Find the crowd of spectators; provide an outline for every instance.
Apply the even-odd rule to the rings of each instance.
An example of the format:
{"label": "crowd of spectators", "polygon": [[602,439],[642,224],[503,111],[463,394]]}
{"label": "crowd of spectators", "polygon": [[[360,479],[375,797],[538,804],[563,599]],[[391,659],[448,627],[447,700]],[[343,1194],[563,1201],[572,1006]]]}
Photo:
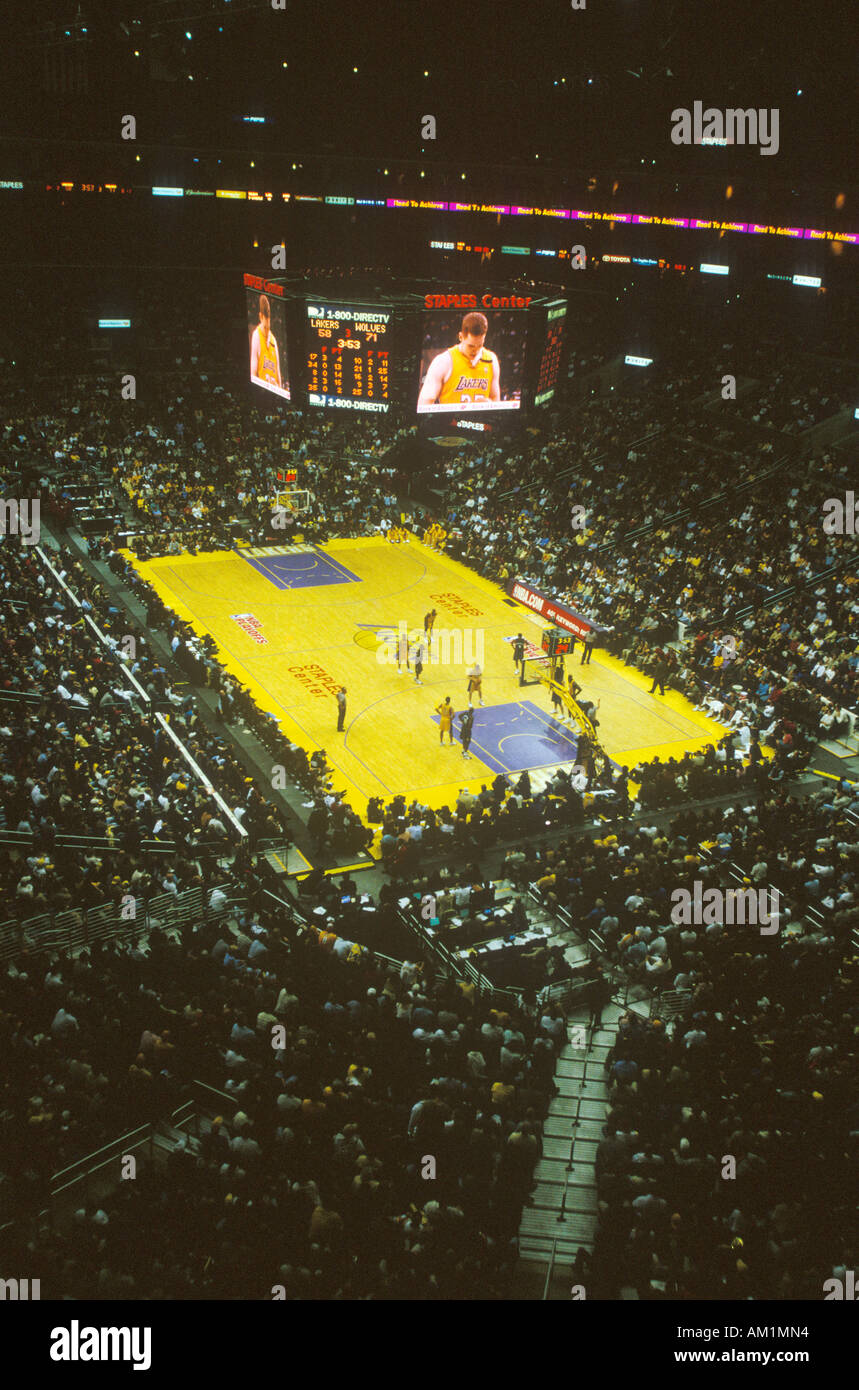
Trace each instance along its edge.
{"label": "crowd of spectators", "polygon": [[[633,1285],[643,1295],[703,1299],[819,1299],[824,1280],[840,1263],[852,1264],[858,1247],[851,1192],[859,1125],[856,1079],[859,1008],[856,991],[858,958],[848,939],[859,918],[855,894],[857,845],[844,816],[852,795],[845,791],[828,800],[765,807],[747,826],[728,819],[717,837],[713,864],[689,854],[703,827],[690,836],[687,823],[652,841],[649,884],[614,879],[617,899],[597,904],[622,969],[682,988],[688,1002],[669,1028],[658,1014],[646,1023],[632,1012],[624,1017],[607,1063],[611,1102],[597,1156],[599,1222],[593,1264],[605,1296],[616,1296],[621,1285]],[[713,884],[722,851],[744,859],[755,887],[774,877],[793,904],[827,905],[825,926],[776,911],[777,933],[764,936],[758,926],[674,925],[654,888],[693,877]],[[661,870],[671,861],[672,880]]]}
{"label": "crowd of spectators", "polygon": [[608,959],[636,979],[654,978],[677,988],[694,986],[703,943],[731,935],[731,928],[718,923],[692,927],[672,920],[672,892],[679,887],[690,890],[695,881],[719,887],[725,879],[725,865],[739,866],[748,886],[765,889],[776,888],[784,905],[785,931],[775,938],[778,949],[792,941],[807,906],[823,907],[830,916],[832,940],[841,951],[849,947],[850,934],[859,923],[856,889],[859,852],[847,813],[856,814],[859,802],[855,789],[835,784],[835,788],[801,800],[776,789],[740,808],[685,809],[666,826],[627,825],[569,838],[552,848],[509,851],[503,870],[516,883],[535,882],[549,906],[567,908],[573,925],[584,935],[595,929],[604,942]]}
{"label": "crowd of spectators", "polygon": [[503,1297],[511,1285],[520,1210],[530,1190],[564,1028],[563,1017],[489,1008],[469,985],[433,979],[430,968],[405,962],[400,969],[376,960],[332,929],[300,928],[283,912],[267,920],[249,911],[173,937],[155,934],[146,948],[92,950],[75,959],[29,956],[0,978],[0,1026],[11,1065],[3,1075],[2,1108],[16,1138],[25,1129],[29,1143],[3,1146],[4,1192],[35,1214],[46,1204],[49,1176],[122,1126],[166,1118],[197,1080],[216,1087],[224,1096],[224,1112],[204,1135],[90,1203],[74,1198],[53,1224],[22,1240],[21,1255],[38,1256],[43,1298],[270,1298],[282,1287],[287,1299]]}
{"label": "crowd of spectators", "polygon": [[[616,1043],[606,1061],[611,1103],[597,1154],[599,1225],[589,1276],[589,1296],[617,1298],[622,1287],[635,1287],[643,1298],[816,1299],[833,1268],[856,1258],[857,1235],[850,1193],[859,1135],[857,957],[859,847],[850,817],[859,814],[856,789],[844,784],[802,801],[781,795],[740,811],[685,811],[664,829],[642,826],[591,840],[573,839],[554,850],[511,852],[503,869],[520,882],[536,881],[550,908],[566,907],[581,934],[597,932],[614,972],[648,995],[672,988],[685,1003],[669,1028],[657,1008],[648,1022],[632,1010],[621,1019]],[[692,897],[696,881],[703,891],[722,886],[722,910],[696,923],[675,894],[680,887]],[[745,906],[729,908],[727,865],[743,869]],[[764,894],[764,912],[749,906],[749,893]]]}
{"label": "crowd of spectators", "polygon": [[[813,576],[844,564],[850,539],[822,531],[823,502],[849,486],[845,456],[835,447],[807,460],[791,438],[841,408],[847,376],[822,360],[788,361],[772,379],[765,350],[681,338],[649,390],[584,399],[556,429],[503,446],[466,444],[447,460],[442,517],[463,560],[501,583],[519,574],[605,625],[609,648],[728,725],[729,735],[703,753],[596,776],[587,791],[561,771],[541,790],[502,777],[438,811],[402,796],[370,805],[367,828],[335,789],[323,751],[311,757],[289,742],[117,552],[116,538],[92,543],[88,565],[64,549],[45,560],[8,540],[2,545],[0,807],[5,825],[29,840],[1,850],[0,915],[26,917],[202,887],[214,910],[205,923],[72,957],[26,948],[0,978],[0,1026],[12,1064],[1,1081],[3,1200],[34,1217],[47,1203],[50,1175],[127,1126],[164,1118],[201,1080],[223,1092],[225,1113],[204,1136],[48,1228],[22,1225],[22,1251],[39,1252],[43,1297],[267,1298],[281,1285],[289,1298],[486,1298],[509,1293],[520,1213],[531,1189],[565,1023],[558,1013],[488,1006],[468,983],[434,979],[429,965],[386,964],[350,938],[354,898],[317,872],[302,887],[315,927],[290,911],[221,913],[223,862],[234,852],[229,813],[257,838],[286,832],[228,740],[211,731],[190,686],[216,690],[220,720],[244,719],[311,802],[307,831],[319,853],[360,853],[375,836],[391,881],[379,896],[380,922],[390,921],[399,882],[421,883],[425,859],[447,855],[451,872],[500,842],[515,841],[502,869],[520,887],[536,881],[550,909],[565,908],[582,936],[597,931],[616,975],[652,993],[669,987],[689,995],[673,1028],[627,1016],[609,1061],[612,1105],[598,1159],[600,1222],[592,1274],[610,1297],[624,1282],[685,1297],[801,1297],[854,1248],[845,1204],[824,1194],[848,1189],[857,1127],[855,958],[857,797],[842,785],[800,802],[787,789],[820,738],[843,736],[859,698],[855,577],[843,569],[812,585]],[[63,504],[50,479],[109,472],[146,556],[265,540],[278,466],[304,469],[312,510],[290,524],[308,537],[375,534],[400,510],[403,479],[385,456],[399,431],[378,419],[345,422],[271,411],[215,376],[212,350],[191,337],[172,373],[174,391],[122,403],[80,376],[28,390],[1,364],[7,402],[0,468]],[[719,886],[736,863],[752,888],[778,887],[777,932],[674,921],[671,892],[696,881]],[[745,810],[679,810],[669,826],[630,826],[631,782],[648,813],[726,792],[748,793]],[[146,610],[146,628],[132,620],[92,567],[102,559]],[[589,837],[583,827],[595,790],[613,790],[611,822]],[[721,402],[717,383],[729,371],[763,386]],[[163,710],[208,783],[191,774],[157,713]],[[103,842],[91,852],[59,844],[71,831]],[[579,379],[606,362],[600,350],[577,358]],[[155,860],[140,849],[142,840],[169,840],[172,852]],[[150,633],[168,637],[174,663],[159,661]],[[724,1153],[737,1157],[736,1186],[719,1176]],[[543,830],[567,832],[555,849],[536,847]],[[533,981],[552,978],[548,947]],[[573,506],[585,507],[585,529],[570,525]],[[820,930],[803,914],[811,906],[826,914]],[[238,884],[255,882],[237,859]]]}
{"label": "crowd of spectators", "polygon": [[[164,553],[225,548],[238,536],[252,544],[278,541],[289,543],[297,531],[310,541],[334,533],[350,536],[377,534],[382,520],[397,514],[398,475],[396,467],[384,463],[382,456],[395,437],[384,439],[378,425],[305,417],[298,411],[287,417],[273,410],[267,414],[217,387],[201,404],[184,410],[172,404],[165,412],[175,418],[147,426],[112,467],[117,482],[126,493],[133,522],[144,535],[134,546],[141,559]],[[295,488],[308,495],[301,499],[301,513],[285,506],[282,526],[272,531],[276,495],[289,489],[277,481],[277,473],[289,466],[299,469]]]}
{"label": "crowd of spectators", "polygon": [[[5,598],[0,614],[3,665],[0,737],[0,806],[6,828],[28,838],[2,848],[0,915],[21,921],[41,913],[83,909],[205,883],[222,856],[232,857],[236,836],[225,806],[252,837],[284,834],[269,803],[262,797],[233,749],[207,727],[188,688],[181,694],[149,643],[148,632],[129,619],[83,564],[68,552],[53,553],[49,562],[17,543],[0,548],[0,570]],[[207,672],[204,653],[174,634],[173,656],[199,679]],[[222,794],[220,801],[185,760],[157,711],[168,711],[170,728],[183,743],[203,777]],[[140,851],[144,841],[162,841],[168,852],[155,863]],[[94,837],[91,848],[68,848],[69,835]]]}
{"label": "crowd of spectators", "polygon": [[[39,1253],[43,1297],[268,1298],[282,1288],[287,1299],[504,1297],[510,1291],[520,1210],[530,1191],[565,1023],[556,1009],[490,1008],[467,982],[434,980],[429,965],[380,962],[349,938],[338,886],[328,882],[316,926],[250,909],[125,948],[97,948],[76,958],[28,952],[0,979],[0,1024],[14,1065],[4,1074],[2,1110],[31,1140],[3,1151],[4,1196],[35,1215],[46,1204],[50,1175],[124,1127],[166,1118],[200,1080],[224,1094],[223,1113],[203,1136],[97,1198],[60,1204],[50,1227],[20,1227],[21,1252]],[[671,1029],[627,1014],[607,1063],[612,1101],[597,1158],[600,1223],[588,1277],[590,1295],[611,1297],[630,1284],[646,1296],[811,1298],[833,1264],[852,1257],[846,1194],[857,1132],[855,958],[848,938],[859,917],[855,896],[857,848],[843,817],[858,808],[852,791],[833,790],[805,803],[782,797],[748,813],[685,813],[664,832],[646,827],[591,841],[579,838],[546,853],[511,851],[503,871],[521,884],[536,879],[550,906],[568,906],[580,931],[598,930],[615,970],[654,989],[670,984],[690,1001]],[[742,863],[752,885],[779,885],[778,932],[672,921],[669,890],[679,882],[716,884],[726,861]],[[829,923],[818,930],[801,916],[808,902],[826,908]],[[736,1159],[736,1187],[719,1176],[727,1154]]]}
{"label": "crowd of spectators", "polygon": [[765,385],[752,392],[746,393],[738,400],[739,412],[746,419],[789,434],[798,434],[852,404],[855,391],[855,369],[847,362],[829,361],[826,384],[809,380],[807,364],[789,365],[777,371]]}

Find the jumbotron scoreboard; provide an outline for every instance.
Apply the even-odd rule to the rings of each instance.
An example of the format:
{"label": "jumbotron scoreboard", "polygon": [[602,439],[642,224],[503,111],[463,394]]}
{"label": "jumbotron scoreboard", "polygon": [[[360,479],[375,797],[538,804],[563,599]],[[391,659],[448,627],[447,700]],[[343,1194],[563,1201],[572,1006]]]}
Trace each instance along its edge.
{"label": "jumbotron scoreboard", "polygon": [[390,329],[393,319],[393,310],[380,307],[370,308],[316,302],[305,305],[306,386],[308,405],[320,407],[348,408],[381,405],[387,410],[390,399],[389,388]]}
{"label": "jumbotron scoreboard", "polygon": [[397,415],[398,420],[422,422],[430,431],[489,430],[511,425],[552,400],[566,347],[567,300],[504,285],[455,287],[409,282],[375,294],[318,294],[304,283],[244,274],[251,381],[298,408]]}

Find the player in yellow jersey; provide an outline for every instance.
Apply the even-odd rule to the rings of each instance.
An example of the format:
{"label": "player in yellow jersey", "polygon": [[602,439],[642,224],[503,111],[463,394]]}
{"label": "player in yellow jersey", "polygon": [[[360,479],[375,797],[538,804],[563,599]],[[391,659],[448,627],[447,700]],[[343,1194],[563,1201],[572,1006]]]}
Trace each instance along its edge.
{"label": "player in yellow jersey", "polygon": [[444,733],[448,734],[449,745],[453,745],[454,740],[453,727],[454,710],[449,696],[436,707],[436,712],[439,716],[439,724],[440,746],[444,741]]}
{"label": "player in yellow jersey", "polygon": [[259,304],[259,324],[252,334],[250,371],[251,378],[283,390],[283,386],[277,342],[271,331],[271,315],[270,302],[266,294],[261,294]]}
{"label": "player in yellow jersey", "polygon": [[500,401],[500,370],[497,355],[483,347],[489,323],[482,313],[470,312],[463,317],[458,344],[438,354],[430,363],[418,400],[418,411],[429,405],[466,406]]}

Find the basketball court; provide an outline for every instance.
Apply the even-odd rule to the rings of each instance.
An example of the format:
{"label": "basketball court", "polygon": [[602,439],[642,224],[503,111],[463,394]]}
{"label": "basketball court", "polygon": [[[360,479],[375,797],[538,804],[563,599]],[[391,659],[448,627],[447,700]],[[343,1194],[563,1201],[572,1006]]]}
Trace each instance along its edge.
{"label": "basketball court", "polygon": [[[577,732],[553,717],[550,693],[541,685],[520,686],[509,640],[519,632],[538,644],[544,621],[507,597],[499,587],[414,538],[402,545],[371,538],[331,541],[322,546],[295,544],[139,560],[125,553],[170,608],[217,644],[220,661],[292,740],[310,752],[323,748],[335,772],[334,785],[362,815],[372,795],[387,801],[398,792],[434,807],[452,805],[463,785],[476,790],[500,773],[517,775],[526,768],[538,786],[558,767],[575,762]],[[675,693],[651,697],[648,678],[598,650],[587,667],[579,664],[580,647],[565,667],[584,688],[580,699],[601,700],[599,736],[613,763],[631,768],[644,759],[677,757],[718,740],[725,730]],[[458,715],[468,707],[466,672],[476,656],[483,668],[483,708],[476,703],[470,761],[463,760],[459,743],[439,745],[437,706],[449,695]],[[424,614],[435,608],[439,651],[425,664],[420,687],[406,668],[398,675],[393,637],[399,629],[422,635]],[[346,728],[338,734],[336,691],[347,686]]]}

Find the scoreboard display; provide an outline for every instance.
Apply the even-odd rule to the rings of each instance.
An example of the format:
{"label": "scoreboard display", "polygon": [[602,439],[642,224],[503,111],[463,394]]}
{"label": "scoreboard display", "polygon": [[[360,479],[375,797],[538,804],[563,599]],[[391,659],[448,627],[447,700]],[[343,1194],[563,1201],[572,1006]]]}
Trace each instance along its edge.
{"label": "scoreboard display", "polygon": [[382,290],[341,283],[333,300],[323,287],[308,287],[302,278],[272,280],[248,272],[244,276],[246,373],[253,385],[301,410],[307,408],[396,415],[400,421],[418,421],[425,432],[439,429],[512,432],[533,407],[543,405],[554,397],[566,356],[567,301],[558,290],[536,297],[522,293],[520,285],[444,287],[445,292],[423,293],[423,282],[402,281]]}
{"label": "scoreboard display", "polygon": [[306,324],[306,388],[308,405],[384,413],[390,410],[389,382],[390,348],[393,311],[382,307],[329,305],[318,302],[305,304]]}
{"label": "scoreboard display", "polygon": [[563,350],[567,308],[566,301],[548,305],[546,312],[545,336],[541,358],[534,388],[534,405],[547,404],[554,395],[560,371]]}

